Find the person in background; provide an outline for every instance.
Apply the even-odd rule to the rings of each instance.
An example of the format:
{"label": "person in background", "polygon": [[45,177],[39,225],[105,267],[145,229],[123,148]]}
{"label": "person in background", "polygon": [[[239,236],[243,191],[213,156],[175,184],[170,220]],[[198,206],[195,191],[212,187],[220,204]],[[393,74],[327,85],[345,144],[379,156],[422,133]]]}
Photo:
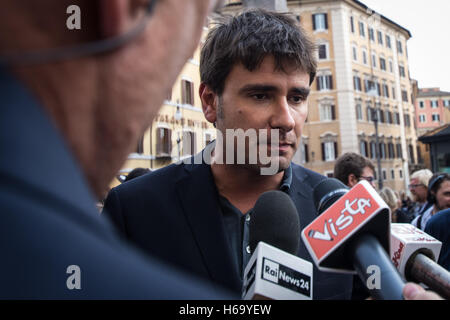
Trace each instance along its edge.
{"label": "person in background", "polygon": [[129,173],[124,180],[124,182],[126,182],[141,176],[151,171],[149,168],[143,168],[139,167],[134,169],[130,172]]}
{"label": "person in background", "polygon": [[349,152],[342,155],[336,160],[334,168],[334,172],[333,177],[339,180],[349,187],[351,188],[363,179],[367,181],[375,188],[375,180],[374,175],[375,169],[373,163],[368,159],[356,153],[352,152]]}
{"label": "person in background", "polygon": [[397,214],[399,207],[399,199],[396,194],[395,191],[388,187],[383,187],[383,188],[379,193],[381,197],[386,203],[389,207],[391,211],[391,222],[396,224],[397,220]]}
{"label": "person in background", "polygon": [[427,201],[431,206],[422,214],[414,219],[411,223],[418,228],[425,230],[428,221],[433,215],[442,210],[450,208],[450,175],[446,173],[435,173],[429,181]]}
{"label": "person in background", "polygon": [[415,220],[419,216],[420,216],[433,205],[427,201],[428,189],[428,184],[433,174],[430,170],[426,169],[422,169],[414,172],[410,178],[409,190],[413,197],[414,205],[410,213]]}

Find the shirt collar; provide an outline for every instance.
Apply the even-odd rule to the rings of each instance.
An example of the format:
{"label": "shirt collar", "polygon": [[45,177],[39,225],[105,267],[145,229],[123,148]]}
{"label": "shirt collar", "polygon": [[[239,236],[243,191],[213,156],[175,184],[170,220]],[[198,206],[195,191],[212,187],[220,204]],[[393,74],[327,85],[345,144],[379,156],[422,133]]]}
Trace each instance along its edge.
{"label": "shirt collar", "polygon": [[292,182],[292,167],[290,164],[288,168],[284,170],[284,174],[283,178],[281,182],[280,190],[284,192],[288,192],[291,186]]}

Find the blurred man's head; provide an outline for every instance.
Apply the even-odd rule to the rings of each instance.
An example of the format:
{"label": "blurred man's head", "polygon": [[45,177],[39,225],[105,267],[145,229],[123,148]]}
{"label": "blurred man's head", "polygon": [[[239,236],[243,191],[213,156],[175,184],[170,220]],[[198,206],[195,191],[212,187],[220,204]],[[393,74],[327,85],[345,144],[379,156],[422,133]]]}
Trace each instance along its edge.
{"label": "blurred man's head", "polygon": [[[171,0],[157,1],[149,19],[149,1],[139,0],[8,0],[2,1],[0,13],[0,55],[10,54],[20,61],[25,54],[36,51],[48,52],[48,50],[62,47],[79,49],[87,43],[94,43],[107,39],[122,39],[122,46],[97,54],[88,54],[60,61],[50,58],[46,62],[27,66],[15,62],[10,68],[34,93],[64,135],[81,166],[92,188],[97,195],[101,195],[121,166],[137,141],[151,123],[163,102],[165,94],[171,87],[186,61],[192,54],[198,43],[208,12],[220,1],[214,0],[184,1]],[[79,6],[81,15],[81,30],[68,30],[66,22],[70,15],[65,12],[73,4]],[[73,52],[65,50],[72,57]]]}
{"label": "blurred man's head", "polygon": [[267,130],[269,134],[267,141],[258,141],[256,145],[250,145],[246,152],[246,163],[248,163],[248,152],[264,144],[270,145],[270,129],[279,130],[279,142],[272,151],[279,153],[279,171],[287,168],[298,146],[308,109],[307,100],[311,84],[315,77],[316,67],[314,44],[293,18],[287,15],[259,10],[250,10],[217,24],[210,32],[202,49],[200,65],[201,82],[200,93],[204,113],[207,120],[216,125],[217,129],[225,135],[227,129],[253,129],[259,134],[262,129]]}
{"label": "blurred man's head", "polygon": [[410,180],[409,189],[414,198],[414,201],[421,203],[424,203],[427,199],[428,189],[428,185],[429,181],[433,174],[430,170],[426,169],[422,169],[415,172],[411,175]]}
{"label": "blurred man's head", "polygon": [[450,208],[450,175],[446,173],[435,173],[429,181],[429,186],[428,201],[434,204],[436,212]]}
{"label": "blurred man's head", "polygon": [[336,160],[334,170],[334,177],[350,187],[352,187],[356,184],[363,179],[368,181],[375,188],[375,181],[374,174],[375,170],[374,166],[371,161],[364,157],[356,153],[349,152],[342,155]]}

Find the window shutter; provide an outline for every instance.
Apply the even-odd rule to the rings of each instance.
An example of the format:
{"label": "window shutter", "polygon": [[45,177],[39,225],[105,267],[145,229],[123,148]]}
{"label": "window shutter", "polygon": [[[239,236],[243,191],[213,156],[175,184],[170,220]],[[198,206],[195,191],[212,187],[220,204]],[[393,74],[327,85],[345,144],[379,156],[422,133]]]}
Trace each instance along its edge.
{"label": "window shutter", "polygon": [[328,16],[326,12],[324,15],[325,25],[325,29],[328,29]]}
{"label": "window shutter", "polygon": [[327,77],[329,84],[328,88],[331,90],[333,89],[333,86],[332,75],[328,75]]}
{"label": "window shutter", "polygon": [[186,104],[187,103],[186,98],[186,80],[182,80],[181,82],[182,96],[181,95],[182,100],[182,104]]}
{"label": "window shutter", "polygon": [[368,155],[368,145],[366,141],[364,141],[365,156],[367,157]]}
{"label": "window shutter", "polygon": [[167,152],[170,156],[172,149],[172,131],[169,129],[167,129],[167,137],[168,141],[167,145],[168,149],[167,148]]}
{"label": "window shutter", "polygon": [[336,120],[335,107],[335,105],[333,105],[331,106],[332,120]]}
{"label": "window shutter", "polygon": [[190,91],[190,96],[189,99],[190,97],[189,101],[190,99],[189,104],[193,106],[194,106],[194,83],[190,83],[190,87],[189,85]]}
{"label": "window shutter", "polygon": [[304,158],[306,163],[309,162],[309,155],[308,146],[306,143],[304,146],[304,153],[305,151]]}
{"label": "window shutter", "polygon": [[321,143],[322,153],[322,159],[324,162],[326,158],[325,155],[325,143]]}
{"label": "window shutter", "polygon": [[313,26],[313,30],[316,30],[316,16],[314,13],[312,16]]}
{"label": "window shutter", "polygon": [[317,91],[320,91],[321,90],[321,86],[320,84],[322,76],[318,76],[316,79]]}
{"label": "window shutter", "polygon": [[335,157],[333,158],[337,159],[338,157],[338,153],[337,142],[334,142],[334,150],[335,156],[334,154]]}
{"label": "window shutter", "polygon": [[162,147],[162,137],[161,137],[162,135],[161,130],[164,130],[160,128],[159,127],[156,131],[157,144],[156,149],[156,153],[159,154],[161,153]]}

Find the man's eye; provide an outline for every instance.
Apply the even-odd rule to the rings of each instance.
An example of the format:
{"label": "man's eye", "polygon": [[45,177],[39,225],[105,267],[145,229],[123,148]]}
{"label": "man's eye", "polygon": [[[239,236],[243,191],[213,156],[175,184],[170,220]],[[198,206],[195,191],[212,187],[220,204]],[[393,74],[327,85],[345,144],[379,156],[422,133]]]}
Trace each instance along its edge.
{"label": "man's eye", "polygon": [[253,94],[252,97],[257,100],[263,100],[268,98],[267,94],[262,94],[263,93],[259,94]]}
{"label": "man's eye", "polygon": [[293,96],[289,99],[293,102],[296,103],[300,103],[304,101],[305,100],[303,96]]}

